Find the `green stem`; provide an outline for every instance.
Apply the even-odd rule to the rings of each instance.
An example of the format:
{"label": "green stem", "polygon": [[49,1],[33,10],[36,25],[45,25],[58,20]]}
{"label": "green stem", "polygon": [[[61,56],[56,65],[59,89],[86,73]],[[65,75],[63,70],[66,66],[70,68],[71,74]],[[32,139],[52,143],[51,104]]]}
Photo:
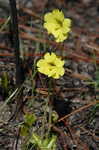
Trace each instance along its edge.
{"label": "green stem", "polygon": [[11,18],[10,15],[2,26],[1,25],[0,32],[2,32],[9,22]]}

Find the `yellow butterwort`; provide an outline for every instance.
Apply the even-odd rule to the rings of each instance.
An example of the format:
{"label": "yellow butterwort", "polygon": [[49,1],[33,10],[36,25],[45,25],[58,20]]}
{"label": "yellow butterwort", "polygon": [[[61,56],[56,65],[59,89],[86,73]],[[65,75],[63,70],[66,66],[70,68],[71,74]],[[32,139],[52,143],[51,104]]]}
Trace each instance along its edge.
{"label": "yellow butterwort", "polygon": [[56,55],[56,54],[52,52],[51,54],[49,53],[47,53],[45,54],[43,59],[40,59],[37,63],[37,67],[39,68],[37,68],[39,72],[44,74],[48,76],[49,77],[51,77],[57,79],[61,77],[59,76],[63,76],[65,71],[63,67],[64,65],[64,61],[62,60],[57,56]]}
{"label": "yellow butterwort", "polygon": [[49,34],[52,34],[55,38],[57,43],[58,42],[62,42],[66,39],[68,38],[68,33],[70,32],[71,28],[71,19],[67,18],[65,18],[63,12],[58,10],[59,9],[56,9],[51,12],[46,14],[45,13],[44,19],[45,23],[44,24],[44,28],[46,28]]}

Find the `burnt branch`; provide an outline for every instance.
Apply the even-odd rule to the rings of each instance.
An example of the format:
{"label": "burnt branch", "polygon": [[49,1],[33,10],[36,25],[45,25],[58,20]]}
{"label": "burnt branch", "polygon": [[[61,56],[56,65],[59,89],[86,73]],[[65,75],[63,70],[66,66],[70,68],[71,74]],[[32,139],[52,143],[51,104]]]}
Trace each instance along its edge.
{"label": "burnt branch", "polygon": [[12,45],[14,49],[15,53],[15,57],[16,71],[16,85],[19,86],[22,82],[21,75],[22,77],[21,72],[21,63],[20,59],[21,61],[20,56],[20,48],[19,37],[18,24],[17,11],[16,4],[16,0],[9,0],[10,7],[11,19],[10,26],[11,24],[11,29],[12,41]]}

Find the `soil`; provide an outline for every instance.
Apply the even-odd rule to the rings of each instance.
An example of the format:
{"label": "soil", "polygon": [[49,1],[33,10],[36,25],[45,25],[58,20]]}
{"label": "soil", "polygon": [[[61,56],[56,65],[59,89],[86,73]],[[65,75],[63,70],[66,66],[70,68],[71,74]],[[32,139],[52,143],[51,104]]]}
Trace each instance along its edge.
{"label": "soil", "polygon": [[[8,2],[0,0],[0,47],[0,119],[0,150],[39,150],[34,145],[33,149],[31,145],[27,149],[21,146],[25,145],[26,139],[20,135],[20,125],[24,120],[24,114],[29,113],[34,113],[37,119],[35,123],[32,127],[32,131],[34,131],[39,135],[43,133],[46,134],[48,129],[48,120],[50,112],[54,112],[58,118],[56,122],[52,122],[51,133],[57,135],[57,139],[56,150],[99,150],[99,2],[90,0],[81,0],[75,1],[71,0],[65,1],[58,0],[54,1],[50,0],[38,1],[28,1],[24,0],[23,2],[17,1],[18,17],[20,48],[21,76],[20,77],[22,82],[18,88],[16,84],[16,72],[15,55],[13,45],[13,38],[11,30],[11,25],[9,21],[4,27],[4,23],[5,23],[10,14],[10,7]],[[52,37],[47,34],[42,25],[43,23],[43,17],[45,13],[54,9],[59,8],[64,12],[65,16],[72,19],[72,30],[70,34],[68,39],[62,44],[58,44],[54,41]],[[33,69],[35,69],[35,62],[44,55],[45,51],[53,51],[62,57],[65,61],[65,72],[64,76],[57,80],[48,79],[47,77],[39,73],[33,78]],[[44,126],[44,131],[41,130]],[[45,114],[45,120],[43,119]],[[50,97],[49,94],[49,89],[50,91]],[[48,84],[51,82],[51,85]]]}

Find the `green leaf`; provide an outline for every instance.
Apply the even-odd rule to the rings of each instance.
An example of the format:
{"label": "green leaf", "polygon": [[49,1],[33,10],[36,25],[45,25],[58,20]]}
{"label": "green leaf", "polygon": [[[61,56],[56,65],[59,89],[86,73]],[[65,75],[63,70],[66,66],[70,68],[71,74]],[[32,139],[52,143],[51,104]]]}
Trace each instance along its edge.
{"label": "green leaf", "polygon": [[37,147],[41,150],[55,150],[56,148],[56,139],[57,137],[56,136],[52,136],[51,138],[42,139],[41,137],[34,133],[33,132],[32,137],[30,141],[31,143],[37,145]]}
{"label": "green leaf", "polygon": [[58,112],[53,111],[52,114],[52,121],[55,122],[57,121],[59,117],[57,113]]}
{"label": "green leaf", "polygon": [[37,134],[33,133],[32,135],[32,139],[31,137],[30,142],[36,145],[38,145],[38,147],[41,147],[42,143],[42,140],[41,139]]}
{"label": "green leaf", "polygon": [[96,88],[99,88],[99,71],[96,71],[95,75],[96,73],[96,81],[95,79],[96,84]]}
{"label": "green leaf", "polygon": [[24,121],[28,126],[32,126],[32,125],[36,120],[36,116],[33,114],[31,114],[27,113],[26,115],[25,113],[24,120],[26,121]]}
{"label": "green leaf", "polygon": [[7,72],[3,72],[1,79],[1,86],[6,90],[8,90],[8,85],[9,83],[8,76]]}
{"label": "green leaf", "polygon": [[21,125],[20,131],[20,135],[23,136],[28,136],[29,134],[29,128],[23,124],[24,125]]}
{"label": "green leaf", "polygon": [[49,149],[53,148],[53,145],[55,147],[56,140],[56,136],[52,136],[51,140],[50,141],[47,146],[48,150]]}

